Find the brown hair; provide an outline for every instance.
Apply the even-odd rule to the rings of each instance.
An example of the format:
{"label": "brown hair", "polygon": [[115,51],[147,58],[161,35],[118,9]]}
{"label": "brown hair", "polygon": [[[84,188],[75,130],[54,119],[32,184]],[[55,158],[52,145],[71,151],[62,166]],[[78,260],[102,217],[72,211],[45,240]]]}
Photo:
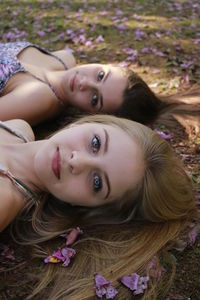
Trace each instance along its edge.
{"label": "brown hair", "polygon": [[196,86],[187,92],[175,95],[169,96],[162,96],[156,95],[142,79],[142,78],[132,71],[130,68],[125,69],[125,74],[128,78],[128,82],[127,86],[124,91],[123,96],[123,102],[121,106],[116,113],[119,116],[127,118],[136,121],[140,123],[149,125],[153,123],[160,117],[165,114],[169,115],[174,114],[179,114],[200,115],[200,90],[199,86]]}
{"label": "brown hair", "polygon": [[[59,299],[81,300],[94,299],[93,277],[95,272],[99,272],[105,275],[107,279],[112,280],[115,286],[119,286],[119,277],[135,272],[145,272],[146,266],[153,256],[165,253],[165,249],[169,242],[174,240],[193,218],[198,218],[195,202],[193,198],[190,182],[167,142],[163,140],[147,127],[132,121],[118,118],[111,116],[96,115],[83,118],[75,123],[79,124],[95,122],[119,127],[127,134],[138,142],[144,154],[146,169],[142,180],[136,189],[127,192],[120,201],[120,206],[112,204],[94,208],[74,207],[61,202],[51,197],[41,199],[40,204],[36,206],[31,216],[22,227],[17,227],[17,231],[24,243],[36,246],[42,242],[49,240],[64,232],[68,228],[74,226],[81,226],[85,232],[83,238],[74,244],[77,251],[77,255],[72,263],[67,269],[54,266],[47,266],[45,275],[41,274],[42,280],[34,291],[33,296],[43,291],[47,284],[54,280],[54,284],[48,294],[50,300]],[[130,292],[120,285],[119,290],[119,299],[131,299]],[[145,294],[145,299],[155,299],[155,289],[153,285]],[[46,255],[51,253],[56,244],[52,241],[48,246]],[[45,253],[39,249],[36,256],[44,257]],[[165,288],[160,291],[164,296]]]}

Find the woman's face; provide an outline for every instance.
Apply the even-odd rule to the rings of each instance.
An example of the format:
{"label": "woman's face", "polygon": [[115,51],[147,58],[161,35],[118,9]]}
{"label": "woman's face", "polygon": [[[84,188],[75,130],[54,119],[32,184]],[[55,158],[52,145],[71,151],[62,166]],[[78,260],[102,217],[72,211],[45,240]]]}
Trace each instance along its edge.
{"label": "woman's face", "polygon": [[74,125],[58,133],[45,142],[38,151],[35,158],[34,165],[37,176],[44,188],[58,198],[73,205],[96,206],[112,202],[119,198],[126,192],[133,189],[136,186],[143,175],[144,164],[143,163],[143,156],[137,143],[133,140],[121,129],[115,126],[93,123],[86,124]]}
{"label": "woman's face", "polygon": [[122,68],[110,65],[94,64],[83,65],[77,66],[68,70],[62,84],[63,89],[67,99],[67,103],[84,111],[89,112],[95,113],[102,112],[111,113],[115,111],[122,105],[123,97],[123,92],[127,85],[127,79]]}

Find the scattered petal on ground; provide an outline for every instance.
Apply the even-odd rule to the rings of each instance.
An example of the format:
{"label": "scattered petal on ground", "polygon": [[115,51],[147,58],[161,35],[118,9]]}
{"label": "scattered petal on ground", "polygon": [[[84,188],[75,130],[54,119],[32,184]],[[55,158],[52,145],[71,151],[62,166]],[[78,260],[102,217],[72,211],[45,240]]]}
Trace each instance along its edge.
{"label": "scattered petal on ground", "polygon": [[144,292],[146,288],[147,290],[147,284],[149,280],[149,277],[147,276],[140,276],[136,273],[133,273],[129,276],[124,276],[121,278],[121,282],[132,291],[133,291],[133,295],[137,295],[145,293]]}
{"label": "scattered petal on ground", "polygon": [[114,299],[117,294],[117,290],[113,287],[111,282],[106,280],[101,274],[96,274],[95,277],[95,285],[94,287],[96,295],[100,298],[102,298],[104,295],[106,298],[107,299]]}
{"label": "scattered petal on ground", "polygon": [[157,129],[154,129],[155,132],[161,137],[166,140],[168,140],[172,139],[173,135],[172,133],[166,133]]}
{"label": "scattered petal on ground", "polygon": [[57,250],[53,252],[53,254],[45,258],[44,261],[46,263],[57,263],[62,262],[64,267],[67,267],[70,263],[71,259],[76,253],[76,251],[74,249],[65,247],[66,248],[60,248]]}
{"label": "scattered petal on ground", "polygon": [[77,240],[78,236],[83,234],[83,231],[78,227],[76,228],[74,228],[68,231],[64,234],[60,235],[66,239],[66,244],[67,246],[71,245]]}

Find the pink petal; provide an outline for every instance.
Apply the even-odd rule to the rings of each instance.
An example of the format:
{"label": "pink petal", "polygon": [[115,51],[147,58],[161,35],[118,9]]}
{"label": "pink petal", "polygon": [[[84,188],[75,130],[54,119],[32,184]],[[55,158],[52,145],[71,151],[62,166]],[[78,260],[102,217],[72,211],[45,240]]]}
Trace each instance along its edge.
{"label": "pink petal", "polygon": [[96,274],[95,277],[95,285],[98,286],[102,286],[110,283],[109,282],[109,281],[106,280],[103,275],[99,274]]}
{"label": "pink petal", "polygon": [[44,261],[45,263],[49,263],[50,261],[50,256],[49,256],[45,258]]}
{"label": "pink petal", "polygon": [[118,293],[116,289],[111,285],[110,284],[107,288],[106,293],[106,299],[113,299],[117,294]]}
{"label": "pink petal", "polygon": [[77,239],[79,235],[83,234],[83,231],[78,227],[73,229],[72,230],[67,237],[66,244],[68,246],[74,243]]}
{"label": "pink petal", "polygon": [[172,139],[173,135],[170,133],[167,134],[162,131],[158,130],[159,129],[154,129],[155,132],[162,138],[166,140],[168,140]]}
{"label": "pink petal", "polygon": [[104,42],[104,39],[102,35],[99,35],[96,39],[96,41],[97,43]]}
{"label": "pink petal", "polygon": [[68,266],[71,260],[70,260],[76,253],[76,251],[74,249],[70,248],[65,247],[67,248],[63,248],[62,247],[61,252],[63,256],[63,266],[66,267]]}
{"label": "pink petal", "polygon": [[64,261],[64,258],[62,254],[61,249],[57,249],[59,250],[54,251],[52,255],[55,259],[56,258],[61,261]]}
{"label": "pink petal", "polygon": [[100,298],[102,298],[105,294],[106,298],[107,299],[113,299],[116,295],[118,293],[116,289],[112,286],[110,281],[108,281],[100,274],[96,274],[95,277],[95,289],[96,295]]}
{"label": "pink petal", "polygon": [[64,237],[66,240],[66,244],[67,246],[71,245],[75,242],[79,235],[83,234],[83,232],[78,226],[77,228],[73,228],[69,230],[65,233],[60,236]]}
{"label": "pink petal", "polygon": [[199,234],[199,230],[200,231],[198,226],[194,226],[196,227],[192,228],[192,230],[190,230],[188,234],[189,240],[189,246],[193,246],[196,241],[197,238]]}
{"label": "pink petal", "polygon": [[121,282],[127,287],[131,290],[133,291],[137,289],[137,287],[139,279],[139,275],[137,273],[133,273],[129,276],[124,276],[121,278]]}

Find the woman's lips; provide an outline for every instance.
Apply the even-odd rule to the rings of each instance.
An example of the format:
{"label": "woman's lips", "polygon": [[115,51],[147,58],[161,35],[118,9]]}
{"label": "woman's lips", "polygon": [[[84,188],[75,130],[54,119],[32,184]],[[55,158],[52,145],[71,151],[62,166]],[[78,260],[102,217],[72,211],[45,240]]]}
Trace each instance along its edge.
{"label": "woman's lips", "polygon": [[60,180],[61,163],[60,156],[59,148],[58,146],[54,155],[53,154],[52,163],[52,169],[56,177]]}
{"label": "woman's lips", "polygon": [[76,77],[76,74],[71,78],[70,83],[70,89],[73,93],[74,89]]}

